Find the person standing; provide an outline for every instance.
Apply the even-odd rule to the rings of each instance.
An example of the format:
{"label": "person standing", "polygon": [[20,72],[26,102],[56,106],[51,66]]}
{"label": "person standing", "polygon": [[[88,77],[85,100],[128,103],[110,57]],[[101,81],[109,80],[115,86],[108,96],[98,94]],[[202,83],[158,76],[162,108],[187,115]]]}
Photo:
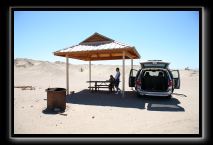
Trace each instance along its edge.
{"label": "person standing", "polygon": [[119,88],[120,77],[120,73],[119,68],[116,68],[115,82],[115,87],[117,91],[115,94],[116,94],[120,93],[118,92],[122,90]]}

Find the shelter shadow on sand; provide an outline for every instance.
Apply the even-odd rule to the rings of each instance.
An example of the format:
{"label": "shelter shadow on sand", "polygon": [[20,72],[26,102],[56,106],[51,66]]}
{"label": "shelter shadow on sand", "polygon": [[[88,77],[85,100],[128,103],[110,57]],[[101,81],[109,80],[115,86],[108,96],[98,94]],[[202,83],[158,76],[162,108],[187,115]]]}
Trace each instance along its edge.
{"label": "shelter shadow on sand", "polygon": [[90,105],[105,106],[118,107],[131,108],[146,109],[145,106],[147,103],[147,110],[152,111],[184,111],[184,108],[183,108],[177,104],[180,104],[179,100],[175,98],[168,99],[160,97],[137,97],[134,91],[125,91],[125,97],[123,98],[121,94],[117,95],[113,93],[107,92],[109,91],[104,91],[92,92],[88,90],[82,90],[82,91],[75,93],[71,95],[67,96],[67,103],[77,104]]}

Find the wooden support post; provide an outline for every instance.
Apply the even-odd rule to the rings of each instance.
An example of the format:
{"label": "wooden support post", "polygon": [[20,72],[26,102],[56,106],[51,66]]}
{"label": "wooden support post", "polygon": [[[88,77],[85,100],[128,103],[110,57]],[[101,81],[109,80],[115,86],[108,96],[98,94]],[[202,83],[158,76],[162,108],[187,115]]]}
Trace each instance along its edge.
{"label": "wooden support post", "polygon": [[122,81],[123,79],[122,86],[122,97],[124,97],[125,89],[125,51],[123,51],[123,70],[122,68],[123,72],[123,75],[122,73],[123,78]]}
{"label": "wooden support post", "polygon": [[[131,69],[133,69],[133,59],[131,57]],[[130,88],[133,90],[133,87]]]}
{"label": "wooden support post", "polygon": [[67,55],[66,57],[66,83],[67,95],[69,94],[69,59]]}
{"label": "wooden support post", "polygon": [[[89,81],[91,81],[91,61],[89,61]],[[89,82],[89,87],[92,87],[91,86],[91,82]],[[90,88],[90,89],[91,89],[92,88]]]}

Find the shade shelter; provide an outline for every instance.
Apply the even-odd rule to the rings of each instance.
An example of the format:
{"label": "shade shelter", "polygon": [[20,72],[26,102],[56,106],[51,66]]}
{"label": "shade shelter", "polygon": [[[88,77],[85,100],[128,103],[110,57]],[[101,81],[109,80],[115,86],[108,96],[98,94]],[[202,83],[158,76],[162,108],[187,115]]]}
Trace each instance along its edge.
{"label": "shade shelter", "polygon": [[80,60],[89,61],[89,81],[91,81],[91,61],[106,60],[115,60],[122,59],[123,61],[123,65],[121,74],[122,76],[122,87],[123,95],[124,97],[125,85],[125,59],[131,59],[131,69],[133,66],[133,59],[139,59],[140,57],[139,53],[137,51],[134,46],[130,46],[126,44],[119,42],[107,37],[102,35],[98,33],[94,33],[94,34],[87,38],[83,41],[76,45],[63,49],[54,52],[54,55],[64,57],[66,57],[66,77],[67,95],[69,92],[69,64],[69,58],[79,59]]}

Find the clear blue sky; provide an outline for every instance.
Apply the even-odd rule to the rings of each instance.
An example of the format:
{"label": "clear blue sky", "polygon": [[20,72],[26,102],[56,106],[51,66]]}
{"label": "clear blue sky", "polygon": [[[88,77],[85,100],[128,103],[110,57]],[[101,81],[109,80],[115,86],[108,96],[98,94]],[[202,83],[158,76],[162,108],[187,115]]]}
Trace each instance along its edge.
{"label": "clear blue sky", "polygon": [[[52,52],[70,46],[77,44],[96,32],[120,42],[135,46],[141,56],[141,59],[134,61],[134,64],[139,64],[139,62],[151,59],[160,59],[166,61],[171,62],[170,68],[183,68],[187,67],[194,68],[199,68],[199,15],[198,11],[109,11],[41,11],[15,11],[14,20],[14,58],[26,58],[49,61],[65,61],[65,57],[54,56]],[[122,64],[121,59],[116,61],[98,61],[92,63],[94,64]],[[88,62],[70,59],[70,63],[81,64],[87,64]],[[126,61],[126,64],[130,64],[130,61]]]}

